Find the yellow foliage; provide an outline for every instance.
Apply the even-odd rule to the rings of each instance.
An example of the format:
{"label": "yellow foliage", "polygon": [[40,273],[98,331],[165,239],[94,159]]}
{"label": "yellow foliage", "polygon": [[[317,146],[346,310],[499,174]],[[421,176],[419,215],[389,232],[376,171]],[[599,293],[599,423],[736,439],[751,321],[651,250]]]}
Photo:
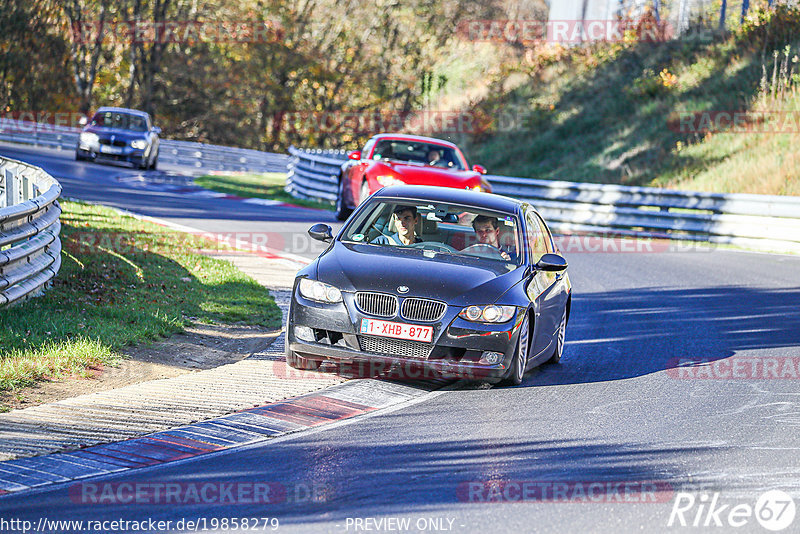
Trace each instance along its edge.
{"label": "yellow foliage", "polygon": [[659,76],[661,80],[662,85],[667,88],[671,88],[677,86],[678,82],[677,76],[669,72],[670,71],[666,68],[660,72]]}

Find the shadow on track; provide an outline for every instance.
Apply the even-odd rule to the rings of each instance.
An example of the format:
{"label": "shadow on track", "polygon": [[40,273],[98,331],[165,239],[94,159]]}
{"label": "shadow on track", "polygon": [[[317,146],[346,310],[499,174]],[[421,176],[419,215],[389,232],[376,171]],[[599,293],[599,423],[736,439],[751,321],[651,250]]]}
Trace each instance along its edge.
{"label": "shadow on track", "polygon": [[692,289],[649,288],[574,296],[572,315],[567,331],[567,341],[564,358],[559,366],[542,366],[528,375],[523,386],[569,384],[627,379],[675,368],[680,360],[703,360],[707,362],[728,358],[742,351],[775,348],[800,347],[800,288],[765,289],[736,286]]}

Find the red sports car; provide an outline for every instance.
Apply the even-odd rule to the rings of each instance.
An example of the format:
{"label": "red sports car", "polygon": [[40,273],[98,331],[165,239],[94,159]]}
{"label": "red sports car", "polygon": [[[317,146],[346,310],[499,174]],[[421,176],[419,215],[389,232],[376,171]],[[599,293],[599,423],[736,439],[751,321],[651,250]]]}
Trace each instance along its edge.
{"label": "red sports car", "polygon": [[345,220],[359,204],[374,192],[385,186],[406,184],[427,185],[491,192],[491,185],[482,177],[487,171],[483,166],[475,165],[470,169],[465,157],[455,144],[439,139],[404,134],[380,134],[371,138],[361,151],[353,151],[348,154],[348,159],[343,165],[340,173],[336,207],[336,215],[339,220]]}

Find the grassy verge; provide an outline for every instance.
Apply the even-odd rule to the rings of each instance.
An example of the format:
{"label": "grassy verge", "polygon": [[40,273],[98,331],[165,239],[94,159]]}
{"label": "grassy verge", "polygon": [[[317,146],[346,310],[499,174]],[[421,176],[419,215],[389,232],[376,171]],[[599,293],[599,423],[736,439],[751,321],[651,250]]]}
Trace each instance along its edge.
{"label": "grassy verge", "polygon": [[220,175],[207,175],[196,178],[194,181],[198,186],[215,191],[247,198],[260,198],[278,201],[317,209],[332,210],[333,204],[322,201],[314,201],[299,199],[292,196],[284,190],[286,178],[285,173],[244,173],[240,174]]}
{"label": "grassy verge", "polygon": [[228,263],[202,254],[203,249],[219,248],[217,244],[126,216],[108,208],[73,202],[62,202],[62,268],[53,285],[43,296],[0,311],[0,391],[29,385],[38,380],[83,374],[88,368],[115,363],[120,357],[119,351],[127,345],[149,341],[177,332],[193,322],[229,323],[234,322],[280,328],[281,313],[269,291]]}
{"label": "grassy verge", "polygon": [[[800,195],[800,159],[797,154],[800,131],[795,123],[782,128],[778,120],[761,121],[759,112],[796,120],[800,111],[800,8],[780,6],[770,11],[753,10],[744,25],[727,34],[712,31],[696,32],[696,38],[655,42],[602,43],[585,47],[541,49],[533,62],[506,65],[517,75],[526,76],[526,82],[509,89],[492,92],[477,107],[488,116],[509,116],[515,119],[464,143],[467,152],[496,174],[557,180],[663,187],[692,190]],[[714,118],[734,112],[747,112],[745,126],[738,128],[716,124],[706,128],[700,120],[681,121],[698,113]]]}

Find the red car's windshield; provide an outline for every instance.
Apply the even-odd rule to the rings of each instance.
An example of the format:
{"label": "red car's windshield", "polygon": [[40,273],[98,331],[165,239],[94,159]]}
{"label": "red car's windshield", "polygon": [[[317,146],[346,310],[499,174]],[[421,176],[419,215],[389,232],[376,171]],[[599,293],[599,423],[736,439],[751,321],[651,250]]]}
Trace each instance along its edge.
{"label": "red car's windshield", "polygon": [[372,160],[392,160],[421,165],[453,170],[466,170],[465,164],[454,149],[446,146],[418,141],[406,140],[383,139],[377,142],[372,156]]}

